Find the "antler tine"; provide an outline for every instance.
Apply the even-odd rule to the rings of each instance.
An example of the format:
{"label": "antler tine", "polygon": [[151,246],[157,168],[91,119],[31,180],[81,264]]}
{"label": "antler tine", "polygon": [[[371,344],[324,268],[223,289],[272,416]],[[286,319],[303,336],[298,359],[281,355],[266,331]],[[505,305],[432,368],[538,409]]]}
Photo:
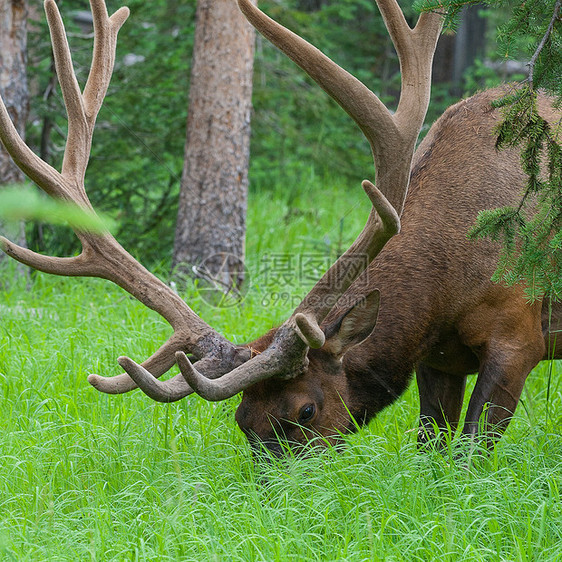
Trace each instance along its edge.
{"label": "antler tine", "polygon": [[218,401],[227,399],[237,394],[246,388],[262,380],[273,377],[292,378],[302,373],[306,370],[308,363],[306,355],[308,347],[296,329],[294,316],[290,317],[276,332],[273,342],[265,351],[231,371],[214,380],[209,377],[206,371],[202,374],[189,360],[182,352],[176,353],[176,361],[186,382],[197,394],[210,401]]}
{"label": "antler tine", "polygon": [[[69,159],[87,159],[88,151],[84,156],[83,138],[90,138],[90,133],[87,126],[80,87],[75,75],[70,51],[63,22],[56,4],[55,0],[45,0],[44,6],[49,27],[56,71],[68,117],[68,132],[66,145],[64,153],[62,172],[63,177],[68,177]],[[85,193],[80,193],[83,205],[90,206]],[[75,168],[75,162],[71,162],[70,167]]]}
{"label": "antler tine", "polygon": [[147,370],[143,367],[127,357],[119,357],[118,362],[121,366],[143,391],[148,396],[152,399],[159,402],[166,403],[174,402],[183,398],[192,393],[193,391],[187,384],[181,375],[177,375],[163,383],[156,378]]}
{"label": "antler tine", "polygon": [[[194,392],[187,382],[182,373],[164,382],[160,381],[150,372],[144,367],[136,363],[127,357],[121,357],[117,360],[121,366],[147,395],[154,400],[163,403],[170,403],[180,400]],[[225,371],[224,366],[221,361],[211,357],[208,357],[196,362],[197,369],[201,369],[206,375],[200,375],[206,380],[221,377]],[[195,369],[183,351],[176,351],[173,362],[177,362],[181,369],[186,369],[185,365],[188,363],[191,369]],[[90,374],[89,380],[95,376]],[[94,381],[90,381],[95,386]]]}
{"label": "antler tine", "polygon": [[415,136],[416,141],[428,109],[431,92],[431,80],[433,57],[441,31],[443,23],[443,16],[435,13],[422,13],[415,28],[410,31],[413,44],[406,55],[399,56],[402,78],[402,83],[400,97],[396,112],[393,117],[400,130],[410,130],[410,134]]}
{"label": "antler tine", "polygon": [[430,97],[431,71],[433,56],[443,23],[443,16],[437,13],[425,12],[420,15],[415,28],[411,29],[405,19],[402,11],[396,0],[376,0],[399,59],[402,78],[401,93],[397,110],[393,118],[400,130],[408,130],[417,138],[426,113]]}
{"label": "antler tine", "polygon": [[[118,362],[127,373],[113,377],[104,377],[94,374],[88,375],[88,382],[99,391],[110,394],[121,394],[139,388],[151,398],[157,401],[166,403],[178,401],[194,392],[182,375],[178,375],[166,381],[159,381],[157,378],[169,370],[176,362],[176,357],[181,356],[187,358],[177,345],[182,343],[180,338],[176,334],[148,359],[139,365],[127,357],[119,357]],[[213,379],[219,377],[246,361],[250,356],[250,349],[245,348],[237,350],[236,357],[207,356],[196,362],[197,368],[202,370],[207,378]]]}
{"label": "antler tine", "polygon": [[89,275],[88,270],[88,265],[84,258],[83,254],[74,257],[64,258],[59,258],[42,255],[20,246],[11,242],[2,236],[0,236],[0,248],[9,256],[23,264],[44,272],[58,275],[61,270],[67,271],[66,275],[79,276]]}
{"label": "antler tine", "polygon": [[[152,374],[153,378],[161,376],[174,366],[175,362],[175,353],[183,347],[183,343],[179,335],[176,332],[172,337],[163,344],[154,354],[144,361],[141,365],[144,369]],[[119,394],[128,392],[139,387],[127,373],[111,377],[105,377],[95,374],[88,375],[88,382],[98,390],[105,393],[112,394]]]}
{"label": "antler tine", "polygon": [[[109,18],[104,0],[90,0],[94,26],[94,51],[88,80],[82,96],[73,68],[72,59],[62,19],[55,0],[45,0],[45,9],[51,35],[56,70],[68,115],[68,134],[61,175],[77,180],[76,187],[80,188],[88,162],[95,121],[104,99],[113,71],[118,31],[129,16],[129,9],[124,6]],[[84,190],[80,192],[85,204],[91,206]]]}
{"label": "antler tine", "polygon": [[363,180],[362,186],[371,201],[373,207],[362,232],[348,249],[328,270],[305,297],[294,313],[304,316],[315,325],[319,325],[334,306],[337,300],[351,285],[382,249],[388,240],[400,231],[400,219],[396,211],[381,192],[368,180]]}
{"label": "antler tine", "polygon": [[375,94],[360,81],[307,41],[286,28],[268,16],[248,0],[238,0],[239,7],[251,24],[264,36],[288,56],[312,78],[352,117],[367,136],[379,136],[384,140],[388,131],[392,134],[396,134],[396,129],[390,113],[386,107]]}
{"label": "antler tine", "polygon": [[[113,70],[118,31],[129,15],[129,8],[122,8],[109,17],[103,0],[91,0],[94,23],[94,53],[87,83],[82,95],[73,69],[72,60],[61,16],[54,0],[45,0],[45,8],[50,30],[57,73],[68,115],[68,134],[61,174],[35,155],[20,137],[11,120],[3,102],[0,97],[0,139],[18,167],[50,196],[69,201],[88,210],[92,208],[84,187],[84,176],[89,157],[95,121],[108,87]],[[93,276],[111,280],[168,321],[174,330],[174,335],[150,358],[142,364],[149,377],[142,379],[140,387],[146,386],[148,391],[154,386],[153,375],[160,376],[175,363],[175,351],[188,350],[198,358],[210,358],[203,366],[207,365],[211,373],[225,372],[239,364],[246,356],[244,351],[235,346],[198,317],[178,295],[148,271],[119,245],[109,232],[96,233],[74,229],[83,246],[82,254],[68,259],[41,255],[16,245],[0,237],[0,248],[13,258],[42,271],[57,275],[76,276]],[[137,386],[127,374],[108,379],[94,374],[89,381],[101,391],[111,393],[127,392]],[[168,387],[168,394],[177,393],[177,381],[160,383],[160,388]]]}
{"label": "antler tine", "polygon": [[68,200],[71,200],[70,192],[66,190],[65,182],[59,172],[42,160],[26,145],[13,124],[6,107],[2,98],[0,96],[0,139],[16,165],[23,171],[23,173],[43,189],[48,195],[55,196]]}
{"label": "antler tine", "polygon": [[94,45],[92,61],[90,71],[83,94],[86,113],[89,119],[95,120],[107,91],[111,79],[115,58],[116,45],[118,32],[129,16],[129,11],[128,7],[121,7],[109,18],[104,0],[90,0],[92,10],[94,31]]}

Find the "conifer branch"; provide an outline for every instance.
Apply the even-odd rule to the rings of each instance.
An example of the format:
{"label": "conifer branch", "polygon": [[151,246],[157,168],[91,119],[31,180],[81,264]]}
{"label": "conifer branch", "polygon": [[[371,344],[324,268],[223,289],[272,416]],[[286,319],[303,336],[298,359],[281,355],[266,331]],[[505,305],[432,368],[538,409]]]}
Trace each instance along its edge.
{"label": "conifer branch", "polygon": [[560,17],[562,6],[562,0],[557,0],[557,1],[554,7],[554,12],[546,31],[537,48],[531,59],[527,65],[529,68],[529,75],[527,79],[529,83],[531,88],[533,88],[533,82],[534,68],[537,60],[550,37],[553,31],[555,23]]}

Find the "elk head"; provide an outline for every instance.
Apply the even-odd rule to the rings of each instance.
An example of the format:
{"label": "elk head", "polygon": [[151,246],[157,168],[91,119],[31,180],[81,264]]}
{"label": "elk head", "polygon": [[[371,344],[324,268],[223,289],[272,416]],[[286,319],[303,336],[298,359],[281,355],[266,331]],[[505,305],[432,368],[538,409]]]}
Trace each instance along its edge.
{"label": "elk head", "polygon": [[[110,378],[90,374],[88,381],[100,391],[117,395],[138,387],[155,401],[167,402],[178,400],[194,392],[211,401],[223,400],[245,391],[237,416],[238,423],[251,440],[259,439],[275,450],[280,437],[302,444],[315,432],[329,437],[351,428],[351,417],[346,408],[346,383],[342,371],[342,357],[348,350],[368,336],[375,325],[380,294],[371,288],[349,304],[341,298],[391,237],[399,232],[399,219],[408,187],[412,157],[429,102],[432,59],[443,18],[436,14],[422,14],[414,30],[408,26],[396,0],[376,0],[399,57],[402,76],[402,89],[396,113],[392,114],[373,92],[311,45],[266,16],[248,0],[239,0],[240,8],[252,25],[297,63],[355,119],[372,146],[378,188],[365,179],[363,187],[373,206],[366,224],[358,238],[317,283],[284,324],[251,346],[235,346],[200,319],[181,298],[127,253],[108,232],[98,233],[75,230],[84,250],[77,257],[61,258],[40,255],[0,238],[1,247],[10,257],[39,270],[58,275],[101,277],[112,281],[170,322],[175,334],[141,365],[124,356],[117,360],[126,373]],[[83,183],[95,122],[113,70],[117,33],[129,14],[125,7],[109,17],[103,0],[91,0],[95,38],[91,70],[82,93],[75,76],[62,20],[54,0],[46,0],[45,7],[51,33],[56,69],[68,115],[68,135],[61,173],[37,157],[25,144],[13,126],[4,104],[0,102],[0,138],[17,165],[46,193],[92,211]],[[177,363],[182,373],[166,381],[157,379]],[[187,351],[198,360],[193,365],[186,355]]]}
{"label": "elk head", "polygon": [[285,445],[301,446],[313,441],[318,444],[337,443],[341,434],[353,431],[357,427],[355,419],[361,419],[361,413],[349,409],[352,402],[343,366],[343,357],[353,347],[368,337],[375,325],[378,313],[380,294],[377,289],[350,305],[329,316],[333,319],[320,326],[325,339],[321,348],[308,348],[307,366],[304,372],[293,378],[282,379],[278,377],[268,378],[245,389],[241,403],[236,411],[236,421],[254,448],[259,450],[263,445],[276,454],[282,453]]}

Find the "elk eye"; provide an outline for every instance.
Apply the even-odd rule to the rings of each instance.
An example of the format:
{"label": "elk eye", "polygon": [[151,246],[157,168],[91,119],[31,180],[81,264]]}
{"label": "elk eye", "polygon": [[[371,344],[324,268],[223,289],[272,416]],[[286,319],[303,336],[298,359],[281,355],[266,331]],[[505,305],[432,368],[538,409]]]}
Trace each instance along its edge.
{"label": "elk eye", "polygon": [[314,404],[306,404],[301,410],[299,416],[299,420],[297,420],[301,423],[305,423],[310,421],[314,416],[316,412],[316,409]]}

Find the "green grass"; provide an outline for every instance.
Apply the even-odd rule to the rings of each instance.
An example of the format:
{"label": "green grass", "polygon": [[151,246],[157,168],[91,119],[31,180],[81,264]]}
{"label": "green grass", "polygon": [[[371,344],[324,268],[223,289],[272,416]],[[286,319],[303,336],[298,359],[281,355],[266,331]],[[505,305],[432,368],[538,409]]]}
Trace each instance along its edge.
{"label": "green grass", "polygon": [[[194,396],[172,405],[156,404],[138,392],[123,396],[99,395],[86,381],[87,373],[117,374],[116,358],[123,353],[142,361],[171,333],[165,322],[110,284],[99,280],[55,278],[37,274],[28,289],[15,282],[0,294],[0,560],[295,560],[452,560],[562,560],[562,435],[562,397],[558,366],[544,363],[530,375],[519,411],[504,437],[489,457],[478,458],[469,466],[431,451],[417,452],[415,441],[418,407],[415,386],[358,434],[348,438],[344,451],[329,450],[313,457],[260,466],[253,465],[248,446],[233,419],[239,398],[212,405]],[[248,256],[253,283],[242,308],[212,309],[193,291],[186,298],[213,325],[237,341],[252,339],[283,318],[290,308],[285,301],[266,309],[261,302],[273,289],[262,280],[263,253],[332,252],[338,246],[340,216],[360,205],[346,221],[346,243],[359,229],[368,205],[360,192],[330,187],[329,191],[311,190],[310,197],[322,200],[322,212],[305,197],[257,190],[249,214]],[[275,287],[280,292],[305,291],[295,278],[285,287]],[[2,270],[7,281],[12,270]]]}

